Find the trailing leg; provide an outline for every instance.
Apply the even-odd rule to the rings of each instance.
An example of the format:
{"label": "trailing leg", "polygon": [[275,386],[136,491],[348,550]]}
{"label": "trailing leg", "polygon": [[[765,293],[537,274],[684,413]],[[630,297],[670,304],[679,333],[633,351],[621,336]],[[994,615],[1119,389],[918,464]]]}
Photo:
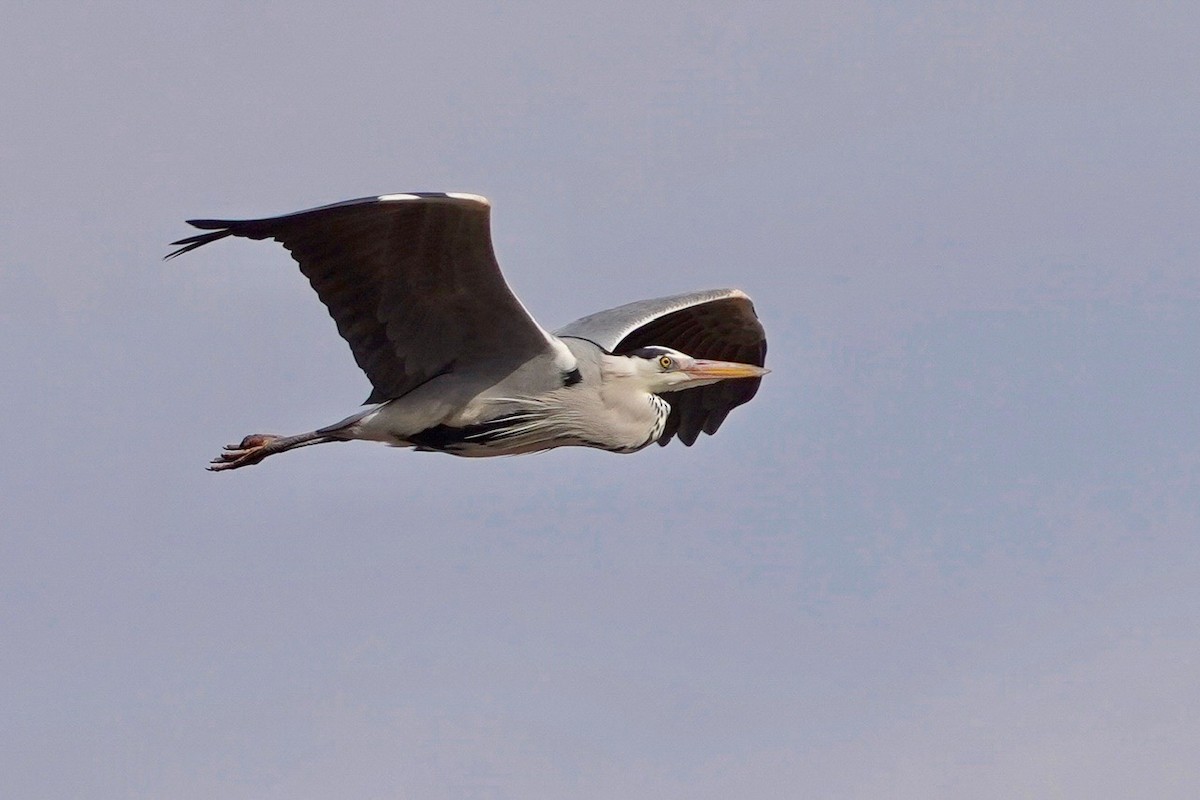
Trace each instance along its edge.
{"label": "trailing leg", "polygon": [[211,471],[224,471],[257,464],[270,455],[301,447],[333,441],[345,440],[322,431],[314,431],[288,437],[265,434],[255,434],[244,437],[240,443],[225,446],[224,451],[213,460],[207,468]]}

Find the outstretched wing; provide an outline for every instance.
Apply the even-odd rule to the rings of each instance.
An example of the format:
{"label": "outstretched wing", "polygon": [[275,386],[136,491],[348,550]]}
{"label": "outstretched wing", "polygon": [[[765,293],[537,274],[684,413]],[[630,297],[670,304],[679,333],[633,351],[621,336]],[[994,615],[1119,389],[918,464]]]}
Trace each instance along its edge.
{"label": "outstretched wing", "polygon": [[415,193],[386,195],[348,201],[272,218],[252,220],[188,220],[191,225],[209,231],[173,243],[184,246],[168,255],[167,259],[228,236],[278,240],[292,255],[336,323],[373,387],[368,404],[401,396],[436,375],[478,363],[492,369],[514,368],[534,357],[554,351],[551,337],[535,322],[505,282],[494,255],[489,228],[490,205],[484,197],[465,194]]}
{"label": "outstretched wing", "polygon": [[[767,345],[764,331],[748,295],[735,288],[684,294],[632,303],[587,316],[555,332],[559,336],[586,339],[615,354],[622,354],[650,345],[667,346],[698,358],[722,360],[764,366]],[[665,430],[657,443],[665,446],[676,434],[686,446],[693,445],[701,431],[713,435],[733,408],[749,401],[757,392],[761,378],[722,381],[712,385],[662,394],[672,407]]]}

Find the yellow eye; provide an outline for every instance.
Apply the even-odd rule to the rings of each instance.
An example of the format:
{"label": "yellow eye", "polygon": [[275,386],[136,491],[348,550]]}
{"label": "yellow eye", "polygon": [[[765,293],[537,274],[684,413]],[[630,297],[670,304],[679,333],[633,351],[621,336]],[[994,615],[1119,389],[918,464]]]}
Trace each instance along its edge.
{"label": "yellow eye", "polygon": [[670,369],[673,365],[673,361],[670,357],[666,355],[662,355],[658,360],[660,367],[665,370]]}

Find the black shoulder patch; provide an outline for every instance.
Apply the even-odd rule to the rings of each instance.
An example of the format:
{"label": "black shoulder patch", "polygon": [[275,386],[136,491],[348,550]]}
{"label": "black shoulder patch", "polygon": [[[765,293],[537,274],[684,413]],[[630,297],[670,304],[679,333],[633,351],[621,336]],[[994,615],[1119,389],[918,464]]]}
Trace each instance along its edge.
{"label": "black shoulder patch", "polygon": [[406,437],[418,450],[435,451],[443,452],[452,446],[463,442],[467,432],[462,428],[455,428],[442,424],[437,425]]}
{"label": "black shoulder patch", "polygon": [[468,446],[485,446],[505,439],[513,434],[513,429],[529,422],[533,415],[527,412],[516,412],[478,423],[460,427],[456,427],[440,424],[403,437],[419,450],[446,452],[452,452]]}

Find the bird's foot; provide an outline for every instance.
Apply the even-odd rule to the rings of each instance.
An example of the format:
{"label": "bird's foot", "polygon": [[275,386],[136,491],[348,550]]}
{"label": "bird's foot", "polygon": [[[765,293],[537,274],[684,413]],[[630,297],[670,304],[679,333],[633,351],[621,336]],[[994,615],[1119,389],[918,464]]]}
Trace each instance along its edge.
{"label": "bird's foot", "polygon": [[211,471],[220,471],[234,469],[259,463],[274,451],[270,446],[281,437],[267,434],[253,434],[243,438],[240,443],[225,446],[223,452],[211,461],[207,469]]}

